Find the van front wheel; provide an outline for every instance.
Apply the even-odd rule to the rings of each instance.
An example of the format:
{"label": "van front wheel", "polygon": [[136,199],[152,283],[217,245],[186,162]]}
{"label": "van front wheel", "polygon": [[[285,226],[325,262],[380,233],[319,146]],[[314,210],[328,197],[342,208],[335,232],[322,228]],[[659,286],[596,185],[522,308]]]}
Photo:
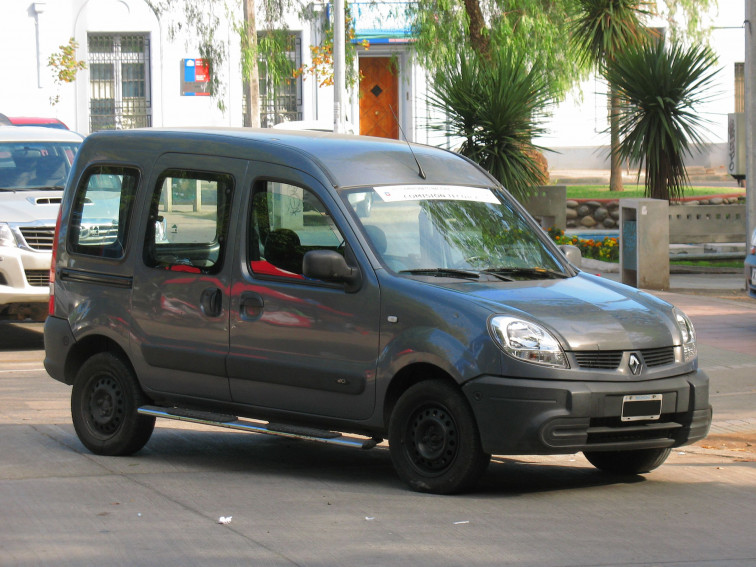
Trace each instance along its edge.
{"label": "van front wheel", "polygon": [[129,455],[139,450],[147,443],[154,429],[155,418],[138,414],[137,409],[146,402],[145,398],[131,369],[119,358],[110,353],[105,352],[94,355],[82,365],[78,372],[73,385],[71,402],[72,420],[77,434],[82,443],[93,453],[101,455]]}
{"label": "van front wheel", "polygon": [[409,388],[399,399],[392,413],[389,426],[389,445],[392,461],[398,474],[414,491],[443,494],[457,493],[472,488],[481,476],[490,461],[490,455],[483,452],[475,419],[467,401],[458,389],[452,385],[441,381],[423,381]]}

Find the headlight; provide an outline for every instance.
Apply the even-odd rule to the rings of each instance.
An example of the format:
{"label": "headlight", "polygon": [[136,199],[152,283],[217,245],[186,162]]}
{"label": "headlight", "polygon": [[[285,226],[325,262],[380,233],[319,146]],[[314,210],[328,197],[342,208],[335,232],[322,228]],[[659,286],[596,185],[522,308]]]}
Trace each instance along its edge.
{"label": "headlight", "polygon": [[559,343],[551,333],[540,325],[529,321],[507,316],[496,316],[491,319],[489,323],[492,335],[505,353],[515,358],[533,363],[562,368],[568,368],[567,359]]}
{"label": "headlight", "polygon": [[17,243],[15,238],[11,230],[9,225],[5,223],[0,223],[0,246],[16,247]]}
{"label": "headlight", "polygon": [[681,334],[682,339],[683,353],[685,362],[695,359],[697,356],[697,351],[695,331],[692,323],[688,317],[679,309],[675,307],[674,312],[675,321]]}

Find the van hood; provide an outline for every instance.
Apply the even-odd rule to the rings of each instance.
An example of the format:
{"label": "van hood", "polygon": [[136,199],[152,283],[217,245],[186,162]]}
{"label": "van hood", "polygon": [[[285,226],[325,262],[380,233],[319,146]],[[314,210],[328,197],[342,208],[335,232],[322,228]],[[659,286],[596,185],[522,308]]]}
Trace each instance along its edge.
{"label": "van hood", "polygon": [[63,191],[54,190],[32,191],[0,191],[0,222],[19,223],[29,223],[37,221],[55,224],[57,217]]}
{"label": "van hood", "polygon": [[638,290],[597,276],[580,273],[576,276],[561,280],[532,281],[500,284],[483,282],[442,285],[481,299],[493,312],[524,317],[544,324],[555,333],[566,350],[632,350],[676,345],[681,342],[670,304]]}

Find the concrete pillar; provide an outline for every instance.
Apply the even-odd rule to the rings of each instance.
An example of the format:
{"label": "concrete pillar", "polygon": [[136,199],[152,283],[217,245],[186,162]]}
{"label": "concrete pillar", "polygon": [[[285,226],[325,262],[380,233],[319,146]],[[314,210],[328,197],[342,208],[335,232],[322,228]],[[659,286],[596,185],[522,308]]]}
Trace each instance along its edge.
{"label": "concrete pillar", "polygon": [[756,179],[756,148],[754,143],[756,139],[756,36],[756,0],[745,0],[745,21],[744,25],[745,35],[745,95],[746,149],[746,203],[747,213],[746,230],[746,248],[750,248],[750,237],[752,232],[756,227],[756,183],[752,180]]}
{"label": "concrete pillar", "polygon": [[662,290],[669,289],[669,205],[666,200],[648,199],[620,199],[620,270],[622,283],[641,289]]}

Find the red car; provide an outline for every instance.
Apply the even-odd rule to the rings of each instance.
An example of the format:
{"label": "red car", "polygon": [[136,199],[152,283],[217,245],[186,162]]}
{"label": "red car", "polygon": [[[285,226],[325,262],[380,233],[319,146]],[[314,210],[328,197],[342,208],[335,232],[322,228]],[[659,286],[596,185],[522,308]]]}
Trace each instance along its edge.
{"label": "red car", "polygon": [[51,128],[64,129],[68,130],[69,129],[65,123],[55,118],[25,117],[7,117],[11,124],[18,126],[39,126]]}

